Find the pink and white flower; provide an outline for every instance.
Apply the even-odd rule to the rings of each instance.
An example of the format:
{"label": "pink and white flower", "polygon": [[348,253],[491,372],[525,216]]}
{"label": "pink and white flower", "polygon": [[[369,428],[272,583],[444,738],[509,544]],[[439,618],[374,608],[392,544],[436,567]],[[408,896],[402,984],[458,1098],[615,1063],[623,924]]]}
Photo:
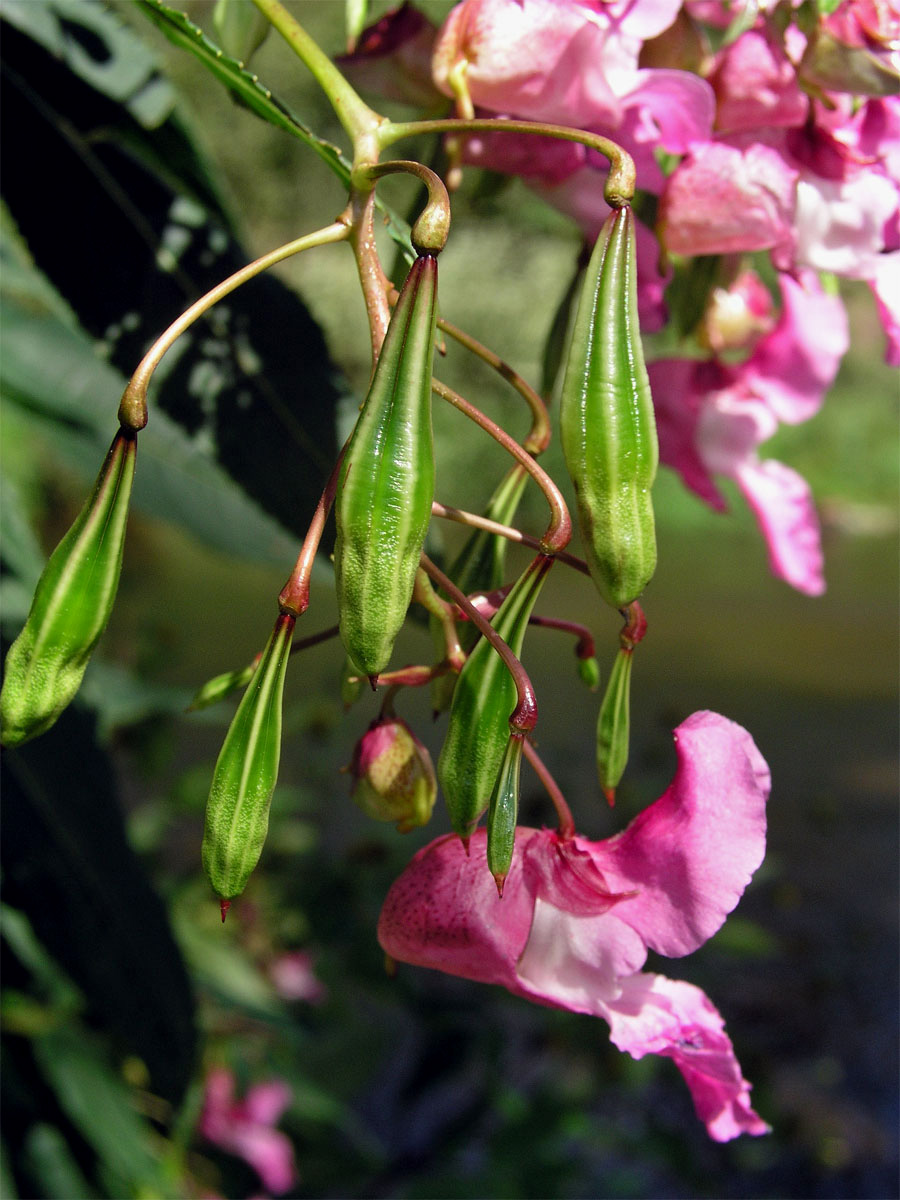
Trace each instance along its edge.
{"label": "pink and white flower", "polygon": [[291,1090],[284,1080],[275,1079],[250,1086],[243,1100],[235,1100],[235,1079],[231,1071],[223,1067],[210,1069],[206,1079],[204,1105],[199,1124],[200,1133],[209,1141],[231,1154],[243,1159],[256,1171],[263,1185],[271,1195],[279,1196],[286,1192],[297,1180],[293,1149],[289,1137],[275,1127],[291,1101]]}
{"label": "pink and white flower", "polygon": [[840,298],[824,293],[813,272],[804,272],[797,278],[781,275],[782,311],[778,322],[742,364],[679,359],[659,360],[647,365],[657,416],[661,460],[680,472],[685,484],[717,510],[727,506],[712,477],[720,474],[734,479],[750,505],[766,539],[772,572],[806,594],[817,595],[824,591],[823,560],[818,520],[808,485],[797,473],[777,460],[759,460],[758,447],[775,433],[780,423],[797,424],[814,416],[835,376],[848,343],[847,319]]}
{"label": "pink and white flower", "polygon": [[610,1024],[613,1042],[637,1059],[650,1052],[672,1058],[688,1083],[699,1115],[714,1140],[725,1141],[744,1133],[761,1134],[769,1129],[749,1104],[750,1086],[743,1077],[721,1017],[702,991],[692,985],[641,972],[649,948],[672,958],[688,954],[713,935],[736,904],[762,859],[765,840],[765,806],[770,784],[769,769],[746,730],[719,715],[700,711],[683,722],[674,733],[679,765],[667,791],[619,834],[600,843],[543,830],[518,828],[513,860],[501,901],[486,863],[486,832],[479,828],[472,837],[468,854],[456,836],[442,837],[419,852],[389,891],[379,921],[379,941],[392,958],[505,988],[534,1002],[601,1017]]}

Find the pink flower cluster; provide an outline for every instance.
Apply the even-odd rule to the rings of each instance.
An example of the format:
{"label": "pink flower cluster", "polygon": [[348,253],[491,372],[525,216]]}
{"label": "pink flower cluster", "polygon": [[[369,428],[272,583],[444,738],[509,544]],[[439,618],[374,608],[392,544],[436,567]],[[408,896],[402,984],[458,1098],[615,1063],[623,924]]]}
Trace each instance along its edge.
{"label": "pink flower cluster", "polygon": [[274,1196],[280,1196],[293,1186],[297,1179],[292,1145],[287,1135],[274,1128],[291,1101],[291,1090],[283,1080],[276,1079],[250,1086],[243,1100],[235,1100],[235,1080],[231,1071],[223,1067],[210,1069],[206,1079],[204,1105],[199,1124],[199,1131],[208,1141],[246,1162],[255,1170],[267,1192]]}
{"label": "pink flower cluster", "polygon": [[679,760],[675,778],[665,793],[617,836],[598,843],[545,830],[518,828],[513,863],[500,899],[486,863],[486,832],[477,829],[467,850],[455,835],[439,838],[419,852],[389,891],[379,921],[380,944],[392,958],[503,987],[532,1001],[604,1018],[609,1024],[614,1045],[638,1059],[651,1052],[671,1058],[682,1073],[711,1137],[720,1142],[769,1129],[749,1105],[750,1086],[743,1077],[719,1013],[701,990],[691,984],[640,971],[649,949],[673,958],[690,953],[715,933],[738,900],[764,855],[769,771],[752,739],[741,727],[713,713],[701,711],[682,723],[674,733]]}
{"label": "pink flower cluster", "polygon": [[[873,291],[887,338],[887,360],[900,365],[900,7],[897,0],[843,0],[832,13],[811,20],[805,7],[785,29],[785,7],[762,3],[750,27],[722,32],[744,7],[720,0],[537,0],[461,0],[436,31],[405,6],[375,26],[363,50],[344,63],[371,84],[406,76],[415,80],[416,102],[425,105],[453,95],[479,113],[573,126],[608,136],[627,148],[636,161],[639,190],[654,200],[656,229],[639,228],[639,303],[644,331],[660,330],[669,318],[665,293],[672,262],[704,255],[723,256],[719,291],[730,292],[748,267],[743,256],[764,251],[777,274],[783,307],[776,330],[754,350],[755,334],[729,344],[749,356],[741,368],[724,361],[710,342],[708,359],[665,359],[652,373],[659,408],[662,457],[709,503],[724,505],[711,474],[733,476],[759,520],[775,574],[810,595],[824,590],[818,521],[806,483],[785,465],[758,459],[758,448],[783,422],[794,423],[813,416],[835,376],[848,339],[841,301],[822,293],[815,271],[865,281]],[[595,238],[607,212],[602,189],[605,161],[579,144],[497,133],[466,138],[465,161],[517,175]],[[803,394],[803,402],[785,408],[772,398],[788,390]],[[814,372],[806,368],[825,349]]]}

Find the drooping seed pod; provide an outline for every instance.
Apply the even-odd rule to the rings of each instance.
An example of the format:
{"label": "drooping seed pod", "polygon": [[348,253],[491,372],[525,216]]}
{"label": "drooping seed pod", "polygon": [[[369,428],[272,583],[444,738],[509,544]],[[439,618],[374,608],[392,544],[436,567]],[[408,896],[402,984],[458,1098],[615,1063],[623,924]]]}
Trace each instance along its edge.
{"label": "drooping seed pod", "polygon": [[13,747],[48,730],[77,693],[92,653],[108,621],[118,586],[136,457],[136,433],[120,429],[113,441],[88,501],[51,556],[39,580],[26,624],[8,652],[0,704],[3,744]]}
{"label": "drooping seed pod", "polygon": [[621,779],[628,761],[630,730],[630,687],[633,653],[632,649],[623,647],[618,652],[607,685],[598,715],[596,760],[600,785],[610,805],[614,802],[615,790]]}
{"label": "drooping seed pod", "polygon": [[228,730],[215,767],[207,804],[202,856],[204,869],[215,892],[224,903],[241,893],[260,856],[267,833],[270,805],[278,774],[281,740],[283,686],[296,617],[291,614],[280,613],[255,671]]}
{"label": "drooping seed pod", "polygon": [[258,660],[242,668],[223,673],[210,679],[197,691],[188,707],[188,712],[199,711],[217,704],[236,692],[245,688],[255,672]]}
{"label": "drooping seed pod", "polygon": [[[506,665],[489,642],[483,637],[475,646],[458,678],[451,708],[447,735],[438,761],[438,775],[454,830],[463,838],[469,837],[489,803],[510,735],[509,718],[516,705],[517,696],[515,684]],[[491,624],[516,656],[520,654],[529,618],[553,560],[540,554],[529,565],[511,589]]]}
{"label": "drooping seed pod", "polygon": [[[484,530],[474,530],[461,549],[447,573],[463,593],[488,592],[498,589],[504,580],[508,539]],[[484,516],[501,524],[509,525],[513,523],[528,477],[524,467],[516,463],[503,478],[488,502]],[[432,710],[435,714],[445,711],[450,705],[457,678],[453,672],[435,677],[431,689]],[[477,628],[470,622],[460,623],[458,630],[460,647],[467,653],[478,638]],[[444,634],[438,622],[432,619],[430,625],[435,646],[441,648]]]}
{"label": "drooping seed pod", "polygon": [[436,310],[437,262],[433,255],[421,255],[412,266],[391,319],[370,387],[345,454],[335,500],[336,525],[335,564],[341,638],[351,659],[363,674],[374,678],[388,665],[392,648],[407,611],[430,517],[434,491],[434,463],[431,416],[431,381]]}
{"label": "drooping seed pod", "polygon": [[524,735],[510,734],[488,807],[487,828],[487,861],[501,897],[513,856],[518,809],[520,768],[524,744]]}
{"label": "drooping seed pod", "polygon": [[350,769],[354,779],[352,799],[371,818],[378,821],[395,822],[398,832],[405,833],[428,823],[433,810],[437,793],[437,782],[431,757],[427,749],[405,722],[395,717],[375,720],[355,747]]}
{"label": "drooping seed pod", "polygon": [[651,488],[657,471],[658,453],[654,413],[638,324],[634,217],[628,205],[612,212],[603,226],[588,267],[575,320],[561,399],[560,420],[563,454],[576,491],[579,523],[590,573],[603,599],[619,610],[637,598],[652,576],[657,559]]}

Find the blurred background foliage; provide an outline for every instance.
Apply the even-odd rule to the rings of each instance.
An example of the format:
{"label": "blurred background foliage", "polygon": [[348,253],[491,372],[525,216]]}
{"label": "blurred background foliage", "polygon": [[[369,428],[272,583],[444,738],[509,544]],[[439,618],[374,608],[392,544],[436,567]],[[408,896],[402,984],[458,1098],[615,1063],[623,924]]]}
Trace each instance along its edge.
{"label": "blurred background foliage", "polygon": [[[205,1072],[226,1065],[241,1092],[262,1079],[284,1078],[293,1098],[280,1126],[292,1137],[301,1196],[885,1196],[897,1194],[896,745],[897,444],[896,377],[883,366],[881,334],[866,289],[848,289],[854,346],[820,415],[766,447],[808,477],[822,506],[829,592],[812,602],[767,576],[764,546],[738,497],[726,518],[709,512],[664,471],[657,487],[661,567],[645,597],[651,631],[636,668],[633,759],[614,814],[598,801],[591,749],[596,710],[556,632],[534,630],[527,659],[541,699],[540,745],[589,836],[606,836],[661,792],[674,766],[670,729],[697,707],[718,710],[749,727],[774,771],[769,855],[738,911],[716,938],[673,972],[706,988],[724,1013],[771,1138],[711,1144],[672,1065],[623,1058],[599,1022],[533,1007],[493,990],[405,967],[389,978],[373,933],[382,896],[413,850],[447,827],[439,812],[431,829],[402,838],[356,813],[341,769],[378,705],[370,695],[345,715],[339,697],[342,654],[332,642],[306,652],[288,674],[284,759],[263,863],[224,928],[198,865],[203,803],[231,706],[184,715],[190,696],[209,676],[247,663],[262,646],[280,587],[368,376],[368,338],[350,253],[335,247],[303,255],[237,293],[169,355],[140,446],[138,481],[118,605],[78,702],[51,733],[3,757],[3,1145],[0,1192],[4,1197],[258,1196],[255,1172],[198,1134]],[[332,220],[345,201],[341,180],[308,146],[260,120],[129,4],[80,0],[3,0],[4,206],[2,212],[2,634],[16,635],[45,556],[78,508],[113,431],[119,392],[147,342],[193,298],[248,258]],[[454,228],[441,264],[442,310],[536,380],[552,315],[577,263],[578,233],[519,184],[470,173],[454,202]],[[503,456],[454,412],[435,408],[440,500],[465,507],[484,503]],[[326,102],[283,45],[270,37],[253,63],[261,80],[323,140],[345,144]],[[440,374],[516,432],[526,418],[502,384],[450,346]],[[617,626],[582,582],[553,573],[541,609],[587,622],[597,635],[602,664],[612,656]],[[329,53],[342,51],[342,4],[304,0],[292,6]],[[407,695],[398,708],[436,753],[442,734],[424,696]],[[304,634],[335,622],[329,566],[322,562]],[[412,627],[397,648],[398,663],[428,657],[427,635]],[[386,180],[384,198],[401,213],[416,199],[403,181]],[[524,821],[549,819],[538,791],[526,782]],[[188,15],[211,35],[212,4],[194,0]],[[542,501],[531,497],[521,518],[528,529],[543,526]],[[451,553],[462,534],[436,530],[434,553]],[[396,248],[385,231],[382,259],[397,278]],[[429,161],[436,146],[402,146]],[[421,5],[438,20],[449,4]]]}

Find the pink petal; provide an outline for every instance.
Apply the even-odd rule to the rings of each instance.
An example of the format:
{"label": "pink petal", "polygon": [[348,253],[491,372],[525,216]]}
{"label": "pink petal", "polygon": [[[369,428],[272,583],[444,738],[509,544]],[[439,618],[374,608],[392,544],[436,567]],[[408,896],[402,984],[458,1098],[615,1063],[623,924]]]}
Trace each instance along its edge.
{"label": "pink petal", "polygon": [[[693,143],[708,141],[712,134],[712,125],[715,114],[715,97],[709,83],[690,72],[663,68],[650,68],[638,70],[635,85],[625,97],[623,102],[626,109],[639,106],[651,115],[657,130],[657,143],[672,154],[686,153]],[[639,179],[639,186],[645,185]]]}
{"label": "pink petal", "polygon": [[517,991],[516,963],[528,939],[534,902],[522,879],[522,850],[539,831],[521,828],[517,831],[515,852],[501,900],[486,864],[486,831],[481,827],[471,836],[468,856],[459,838],[453,835],[438,839],[418,852],[389,890],[378,922],[378,940],[387,954],[398,960],[487,983],[495,983]]}
{"label": "pink petal", "polygon": [[698,448],[697,437],[701,407],[709,390],[723,385],[730,378],[727,369],[716,363],[706,363],[685,359],[663,359],[648,363],[648,372],[655,408],[661,461],[679,472],[685,484],[715,510],[724,511],[726,502],[716,486]]}
{"label": "pink petal", "polygon": [[440,32],[433,59],[433,75],[438,88],[450,95],[449,74],[460,61],[466,62],[466,81],[474,104],[498,112],[512,113],[527,119],[582,125],[601,119],[611,120],[618,114],[618,105],[601,67],[605,29],[599,18],[580,5],[556,0],[464,0],[450,12]]}
{"label": "pink petal", "polygon": [[600,916],[621,901],[630,897],[632,892],[612,894],[592,855],[593,843],[580,838],[562,838],[552,831],[545,831],[529,841],[523,855],[525,883],[529,890],[543,901],[570,914],[578,916]]}
{"label": "pink petal", "polygon": [[275,1195],[280,1195],[289,1189],[297,1178],[292,1145],[288,1137],[280,1131],[264,1126],[236,1124],[229,1139],[220,1141],[222,1148],[244,1159],[257,1173],[266,1190]]}
{"label": "pink petal", "polygon": [[900,250],[881,256],[876,266],[870,285],[876,299],[879,314],[887,339],[885,360],[889,365],[900,366]]}
{"label": "pink petal", "polygon": [[540,1003],[594,1016],[605,1016],[606,1005],[620,995],[619,979],[639,969],[646,960],[646,948],[638,933],[614,916],[581,917],[562,911],[539,899],[535,904],[534,918],[528,941],[518,964],[518,993]]}
{"label": "pink petal", "polygon": [[621,981],[621,995],[607,1006],[607,1018],[611,1027],[611,1039],[618,1048],[638,1059],[649,1053],[660,1054],[673,1059],[687,1082],[698,1114],[714,1140],[724,1142],[743,1134],[759,1135],[769,1132],[769,1127],[754,1111],[749,1103],[750,1085],[744,1079],[721,1016],[702,991],[690,984],[656,975],[638,974]]}
{"label": "pink petal", "polygon": [[817,412],[836,375],[842,358],[849,346],[849,333],[846,312],[839,296],[826,294],[813,271],[803,271],[797,279],[783,272],[779,277],[783,307],[777,326],[759,341],[754,352],[740,370],[740,377],[756,396],[763,398],[780,421],[794,425],[808,419]]}
{"label": "pink petal", "polygon": [[618,905],[613,915],[637,931],[649,947],[672,958],[688,953],[712,936],[734,908],[763,857],[765,846],[765,804],[771,783],[768,768],[749,734],[740,726],[710,711],[693,714],[675,730],[678,764],[673,782],[659,800],[641,813],[621,834],[595,846],[594,858],[612,891],[636,890],[637,896]]}
{"label": "pink petal", "polygon": [[809,99],[798,85],[795,67],[786,55],[780,42],[767,26],[746,31],[720,54],[710,78],[717,100],[716,124],[719,129],[726,131],[749,130],[761,127],[801,125],[805,121],[809,108]]}
{"label": "pink petal", "polygon": [[247,1092],[241,1107],[247,1120],[254,1123],[271,1126],[276,1124],[291,1102],[292,1092],[287,1083],[281,1080],[272,1080],[252,1086]]}
{"label": "pink petal", "polygon": [[793,227],[797,173],[774,148],[759,142],[751,142],[741,145],[722,142],[708,142],[694,146],[669,179],[659,207],[663,243],[671,253],[687,255],[710,254],[765,249],[782,249],[793,244]]}
{"label": "pink petal", "polygon": [[736,478],[761,527],[767,543],[771,568],[774,574],[807,595],[821,595],[825,589],[820,529],[809,487],[800,475],[780,462],[768,460],[763,462],[749,462],[737,469]]}

